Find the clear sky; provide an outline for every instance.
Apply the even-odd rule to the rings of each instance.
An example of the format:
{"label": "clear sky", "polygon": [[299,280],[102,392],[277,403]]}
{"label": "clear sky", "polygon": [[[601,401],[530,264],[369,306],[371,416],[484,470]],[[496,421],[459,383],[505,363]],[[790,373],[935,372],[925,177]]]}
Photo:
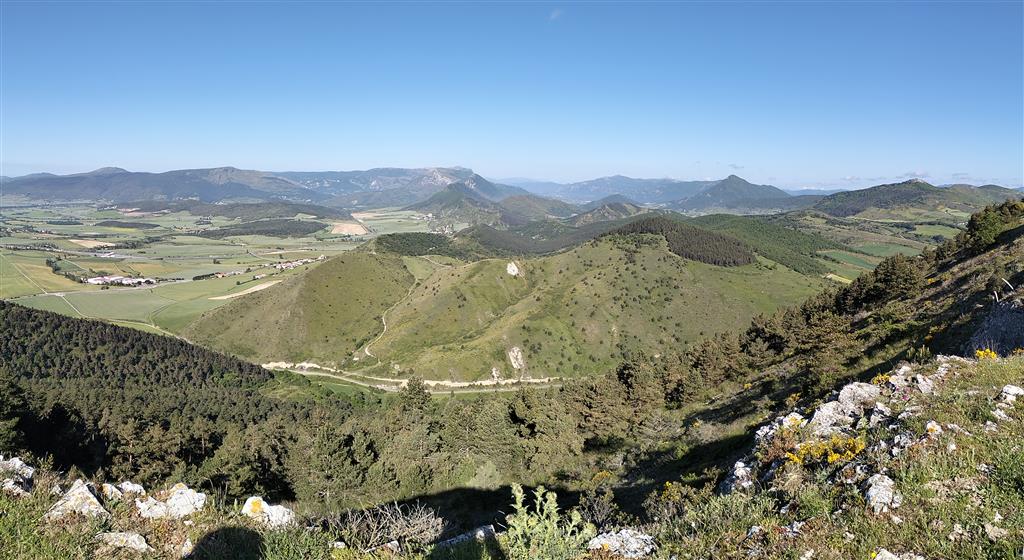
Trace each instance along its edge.
{"label": "clear sky", "polygon": [[1022,2],[682,3],[355,4],[351,3],[18,3],[4,0],[0,7],[1,173],[78,172],[108,165],[148,171],[229,165],[264,170],[322,170],[461,165],[493,178],[526,177],[566,181],[613,174],[700,179],[735,173],[753,181],[789,187],[860,187],[916,175],[932,182],[992,182],[1021,187],[1024,177],[1024,11]]}

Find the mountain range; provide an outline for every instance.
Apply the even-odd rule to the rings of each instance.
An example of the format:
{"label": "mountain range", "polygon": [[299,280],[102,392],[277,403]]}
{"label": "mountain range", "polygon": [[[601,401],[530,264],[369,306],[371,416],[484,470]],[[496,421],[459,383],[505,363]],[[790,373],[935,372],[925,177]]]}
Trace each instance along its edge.
{"label": "mountain range", "polygon": [[6,200],[57,202],[79,201],[121,203],[143,200],[197,200],[207,203],[286,201],[346,209],[405,208],[455,217],[457,206],[474,208],[470,215],[491,217],[470,223],[510,222],[572,216],[613,202],[674,210],[689,214],[729,213],[736,214],[762,214],[809,208],[845,218],[874,208],[887,210],[911,204],[937,211],[969,212],[987,204],[1019,195],[1020,191],[992,185],[954,185],[936,187],[918,179],[854,191],[788,192],[775,186],[755,184],[735,175],[714,181],[633,178],[619,175],[566,184],[516,179],[517,185],[491,181],[464,167],[380,168],[361,171],[270,172],[229,167],[177,170],[160,173],[134,172],[110,166],[85,173],[62,175],[43,173],[0,179]]}

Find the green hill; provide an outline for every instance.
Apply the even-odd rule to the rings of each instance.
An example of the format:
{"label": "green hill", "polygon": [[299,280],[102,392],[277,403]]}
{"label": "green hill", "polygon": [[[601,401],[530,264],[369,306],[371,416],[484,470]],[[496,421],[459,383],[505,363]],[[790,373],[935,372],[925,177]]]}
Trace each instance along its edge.
{"label": "green hill", "polygon": [[757,254],[777,262],[799,272],[807,274],[823,274],[829,271],[817,252],[824,250],[839,250],[848,249],[841,244],[827,239],[819,235],[805,233],[795,229],[775,224],[768,218],[715,214],[691,219],[687,221],[702,228],[726,234],[741,240],[751,246]]}
{"label": "green hill", "polygon": [[413,277],[405,268],[400,257],[351,252],[328,260],[305,273],[206,313],[186,328],[182,334],[188,340],[256,361],[282,360],[293,362],[304,360],[338,362],[345,360],[379,330],[382,312],[404,296],[413,282]]}
{"label": "green hill", "polygon": [[856,216],[870,219],[908,221],[918,221],[935,220],[953,223],[963,222],[972,213],[988,204],[997,203],[1019,196],[1018,192],[993,185],[974,187],[967,185],[957,185],[946,188],[936,187],[918,178],[900,183],[881,185],[861,190],[840,192],[828,196],[816,203],[814,208],[833,216],[842,217]]}
{"label": "green hill", "polygon": [[592,223],[619,220],[648,212],[649,210],[643,207],[627,202],[608,202],[569,219],[569,223],[576,227]]}
{"label": "green hill", "polygon": [[500,205],[511,213],[532,220],[538,220],[570,217],[578,211],[577,206],[561,201],[530,194],[524,195],[514,195],[501,200]]}

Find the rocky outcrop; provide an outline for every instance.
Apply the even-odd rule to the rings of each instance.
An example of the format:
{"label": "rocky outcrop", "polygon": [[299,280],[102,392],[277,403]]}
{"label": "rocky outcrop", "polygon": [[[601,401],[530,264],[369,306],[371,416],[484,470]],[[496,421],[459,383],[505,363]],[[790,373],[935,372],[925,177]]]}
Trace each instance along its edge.
{"label": "rocky outcrop", "polygon": [[497,534],[493,525],[485,525],[470,531],[440,542],[435,545],[435,549],[443,549],[448,548],[470,541],[483,542],[495,538]]}
{"label": "rocky outcrop", "polygon": [[0,490],[8,494],[18,497],[24,497],[30,492],[32,488],[35,469],[27,464],[18,457],[12,457],[6,460],[0,454]]}
{"label": "rocky outcrop", "polygon": [[876,514],[888,512],[899,507],[902,503],[902,496],[896,489],[894,481],[886,475],[880,474],[873,474],[867,481],[865,485],[865,499],[868,505]]}
{"label": "rocky outcrop", "polygon": [[136,499],[135,503],[140,515],[145,518],[154,519],[180,519],[202,510],[206,501],[206,495],[190,489],[182,483],[178,483],[162,494],[163,501],[150,496],[144,500]]}
{"label": "rocky outcrop", "polygon": [[286,507],[281,505],[268,505],[262,497],[254,496],[247,499],[241,510],[241,514],[245,516],[256,520],[269,528],[282,528],[295,524],[295,515],[293,511]]}
{"label": "rocky outcrop", "polygon": [[602,533],[591,539],[586,547],[590,550],[602,550],[617,557],[626,558],[642,558],[654,553],[657,548],[654,537],[631,529],[623,529],[617,532]]}
{"label": "rocky outcrop", "polygon": [[51,508],[44,516],[46,520],[53,521],[75,515],[90,517],[108,518],[110,514],[103,506],[97,497],[93,488],[81,479],[77,479],[72,486]]}

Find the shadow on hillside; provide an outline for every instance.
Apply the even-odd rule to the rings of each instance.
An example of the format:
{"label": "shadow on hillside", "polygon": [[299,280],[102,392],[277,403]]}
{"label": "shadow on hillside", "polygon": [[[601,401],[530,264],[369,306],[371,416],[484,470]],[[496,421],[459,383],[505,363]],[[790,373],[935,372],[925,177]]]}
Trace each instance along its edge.
{"label": "shadow on hillside", "polygon": [[191,554],[185,556],[185,560],[263,560],[265,557],[263,553],[262,539],[256,531],[242,527],[223,527],[204,535],[195,545]]}
{"label": "shadow on hillside", "polygon": [[[425,494],[408,499],[404,503],[420,503],[433,509],[446,523],[444,538],[459,534],[487,524],[492,524],[498,527],[504,527],[506,515],[512,512],[512,498],[511,486],[503,486],[495,489],[456,488],[433,494]],[[553,485],[545,485],[546,488],[557,493],[559,506],[564,510],[579,504],[580,492]],[[527,503],[533,509],[532,488],[524,487],[528,498]]]}
{"label": "shadow on hillside", "polygon": [[426,556],[426,560],[474,560],[482,558],[487,558],[491,560],[507,560],[507,557],[494,538],[488,538],[482,541],[472,539],[447,548],[437,548],[433,550]]}

